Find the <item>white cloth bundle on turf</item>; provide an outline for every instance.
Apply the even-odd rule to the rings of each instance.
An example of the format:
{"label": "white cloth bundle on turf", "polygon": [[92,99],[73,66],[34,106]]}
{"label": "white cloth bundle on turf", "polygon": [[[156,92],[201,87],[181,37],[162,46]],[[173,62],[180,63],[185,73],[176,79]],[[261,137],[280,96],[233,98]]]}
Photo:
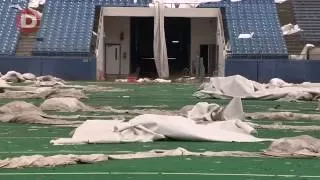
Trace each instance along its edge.
{"label": "white cloth bundle on turf", "polygon": [[320,85],[311,83],[295,84],[291,84],[287,83],[280,79],[276,78],[272,79],[268,84],[261,84],[257,82],[249,80],[239,75],[224,77],[214,77],[210,79],[210,82],[202,84],[199,90],[193,95],[199,98],[213,98],[228,99],[236,97],[244,98],[249,99],[263,99],[276,100],[280,99],[295,100],[316,100],[320,95]]}
{"label": "white cloth bundle on turf", "polygon": [[[187,116],[189,117],[147,114],[137,116],[127,122],[115,120],[111,121],[99,120],[91,120],[86,122],[75,130],[72,138],[61,138],[50,142],[56,145],[71,144],[100,143],[112,143],[135,142],[148,142],[168,138],[179,140],[204,141],[244,142],[250,142],[269,141],[270,139],[257,138],[250,134],[256,131],[247,123],[242,121],[242,117],[244,117],[241,100],[240,98],[235,98],[222,110],[220,115],[222,121],[216,121],[207,117],[208,121],[206,123],[199,121],[200,114],[206,114],[210,112],[217,114],[214,107],[208,110],[211,105],[203,106],[205,110],[201,111],[199,110],[199,106],[195,106]],[[190,119],[195,117],[195,119]]]}

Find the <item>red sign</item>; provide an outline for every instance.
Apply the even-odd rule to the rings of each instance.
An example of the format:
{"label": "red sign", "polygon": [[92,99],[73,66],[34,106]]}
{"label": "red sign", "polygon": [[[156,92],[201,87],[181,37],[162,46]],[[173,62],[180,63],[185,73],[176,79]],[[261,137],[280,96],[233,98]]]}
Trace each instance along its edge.
{"label": "red sign", "polygon": [[17,27],[21,33],[32,33],[38,31],[40,24],[41,16],[39,12],[32,9],[22,9],[18,14],[16,20]]}

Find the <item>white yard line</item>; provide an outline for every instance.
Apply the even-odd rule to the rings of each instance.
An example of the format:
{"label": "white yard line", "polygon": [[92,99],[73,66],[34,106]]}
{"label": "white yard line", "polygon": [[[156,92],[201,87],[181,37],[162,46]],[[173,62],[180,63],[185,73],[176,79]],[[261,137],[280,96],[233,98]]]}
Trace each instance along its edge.
{"label": "white yard line", "polygon": [[0,137],[0,139],[49,139],[56,138],[58,137]]}
{"label": "white yard line", "polygon": [[0,173],[0,176],[22,176],[28,175],[32,176],[43,175],[164,175],[191,176],[189,175],[198,176],[236,176],[257,177],[286,177],[290,178],[290,177],[311,178],[320,178],[320,174],[319,176],[304,175],[282,174],[253,174],[247,173],[243,174],[237,173],[198,173],[178,172],[174,173],[168,172],[68,172],[64,173],[64,172],[43,173],[38,173],[36,172],[34,173]]}
{"label": "white yard line", "polygon": [[101,154],[110,153],[135,153],[132,151],[79,151],[73,150],[75,151],[71,150],[60,150],[62,151],[56,150],[58,151],[9,151],[11,152],[5,151],[0,151],[0,154],[49,154],[66,153],[103,153]]}

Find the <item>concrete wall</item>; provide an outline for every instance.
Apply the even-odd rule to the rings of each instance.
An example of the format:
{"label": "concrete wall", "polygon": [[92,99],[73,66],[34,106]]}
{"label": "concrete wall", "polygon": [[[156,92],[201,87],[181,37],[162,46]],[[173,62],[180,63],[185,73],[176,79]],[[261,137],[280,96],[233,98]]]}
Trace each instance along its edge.
{"label": "concrete wall", "polygon": [[[130,58],[131,60],[130,51],[130,17],[120,17],[108,16],[104,18],[104,26],[106,37],[106,43],[109,44],[120,44],[121,46],[121,74],[126,75],[128,75],[130,71]],[[120,33],[123,32],[124,34],[124,40],[120,41]],[[123,55],[126,54],[126,57]]]}
{"label": "concrete wall", "polygon": [[[107,43],[117,44],[121,44],[122,55],[125,51],[127,54],[127,59],[125,60],[122,59],[122,74],[129,74],[130,64],[130,17],[127,17],[129,13],[131,16],[148,17],[153,17],[154,13],[154,9],[150,8],[141,8],[133,7],[135,8],[125,7],[103,7],[104,22],[105,26],[104,26],[107,37]],[[191,17],[191,46],[190,59],[191,61],[195,59],[197,53],[200,53],[200,44],[216,44],[217,21],[216,17],[218,16],[219,12],[219,8],[188,8],[178,9],[166,8],[164,14],[167,17]],[[120,42],[119,37],[122,30],[125,37],[124,41]]]}
{"label": "concrete wall", "polygon": [[[106,43],[115,44],[121,44],[121,50],[122,54],[121,59],[121,74],[127,75],[130,71],[130,62],[131,58],[130,51],[130,17],[118,16],[111,16],[115,13],[112,8],[106,8],[103,15],[110,15],[104,17],[104,28],[106,36]],[[216,40],[217,24],[217,18],[215,17],[210,18],[206,17],[191,17],[191,42],[190,57],[190,61],[195,60],[197,53],[200,53],[200,44],[216,44],[217,38]],[[120,42],[120,32],[124,32],[124,40]],[[200,15],[207,16],[209,15],[204,10],[202,15],[200,12]],[[124,53],[126,53],[126,58],[123,57]],[[209,14],[213,16],[216,12],[214,10],[214,14]],[[119,13],[121,11],[115,11]],[[131,9],[125,9],[128,10],[133,10]]]}
{"label": "concrete wall", "polygon": [[216,44],[216,40],[217,22],[217,18],[191,18],[191,45],[190,60],[192,61],[196,59],[197,54],[200,54],[200,45],[203,44]]}
{"label": "concrete wall", "polygon": [[265,83],[266,82],[273,78],[280,78],[288,82],[293,83],[299,83],[308,81],[311,82],[320,82],[320,77],[318,74],[320,67],[320,60],[307,61],[283,60],[275,60],[271,59],[267,60],[262,60],[259,59],[255,60],[226,60],[226,66],[225,71],[226,76],[235,75],[239,74],[249,79]]}
{"label": "concrete wall", "polygon": [[67,80],[96,80],[96,59],[92,57],[67,57],[69,58],[61,57],[0,57],[0,72],[4,74],[9,71],[16,71],[22,73],[28,73],[26,72],[32,73],[38,76],[45,75],[50,75],[58,77]]}

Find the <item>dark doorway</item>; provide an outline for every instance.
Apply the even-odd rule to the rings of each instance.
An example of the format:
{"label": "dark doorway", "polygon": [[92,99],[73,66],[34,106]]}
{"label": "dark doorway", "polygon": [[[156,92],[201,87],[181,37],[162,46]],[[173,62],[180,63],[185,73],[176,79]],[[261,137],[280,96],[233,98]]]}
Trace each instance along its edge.
{"label": "dark doorway", "polygon": [[205,73],[207,76],[208,72],[208,60],[209,54],[208,54],[209,52],[208,45],[200,45],[200,57],[203,58],[203,61],[205,69]]}
{"label": "dark doorway", "polygon": [[[132,17],[131,22],[131,72],[134,73],[139,69],[139,76],[144,77],[149,77],[153,78],[157,77],[157,73],[153,57],[153,31],[154,21],[153,17]],[[173,18],[165,18],[165,27],[166,39],[170,76],[178,75],[183,73],[185,69],[190,67],[190,18]]]}
{"label": "dark doorway", "polygon": [[217,52],[217,46],[213,44],[203,44],[205,45],[200,45],[200,56],[201,58],[202,56],[205,69],[205,73],[207,76],[211,76],[215,75],[215,71],[219,70],[218,69],[218,63]]}

